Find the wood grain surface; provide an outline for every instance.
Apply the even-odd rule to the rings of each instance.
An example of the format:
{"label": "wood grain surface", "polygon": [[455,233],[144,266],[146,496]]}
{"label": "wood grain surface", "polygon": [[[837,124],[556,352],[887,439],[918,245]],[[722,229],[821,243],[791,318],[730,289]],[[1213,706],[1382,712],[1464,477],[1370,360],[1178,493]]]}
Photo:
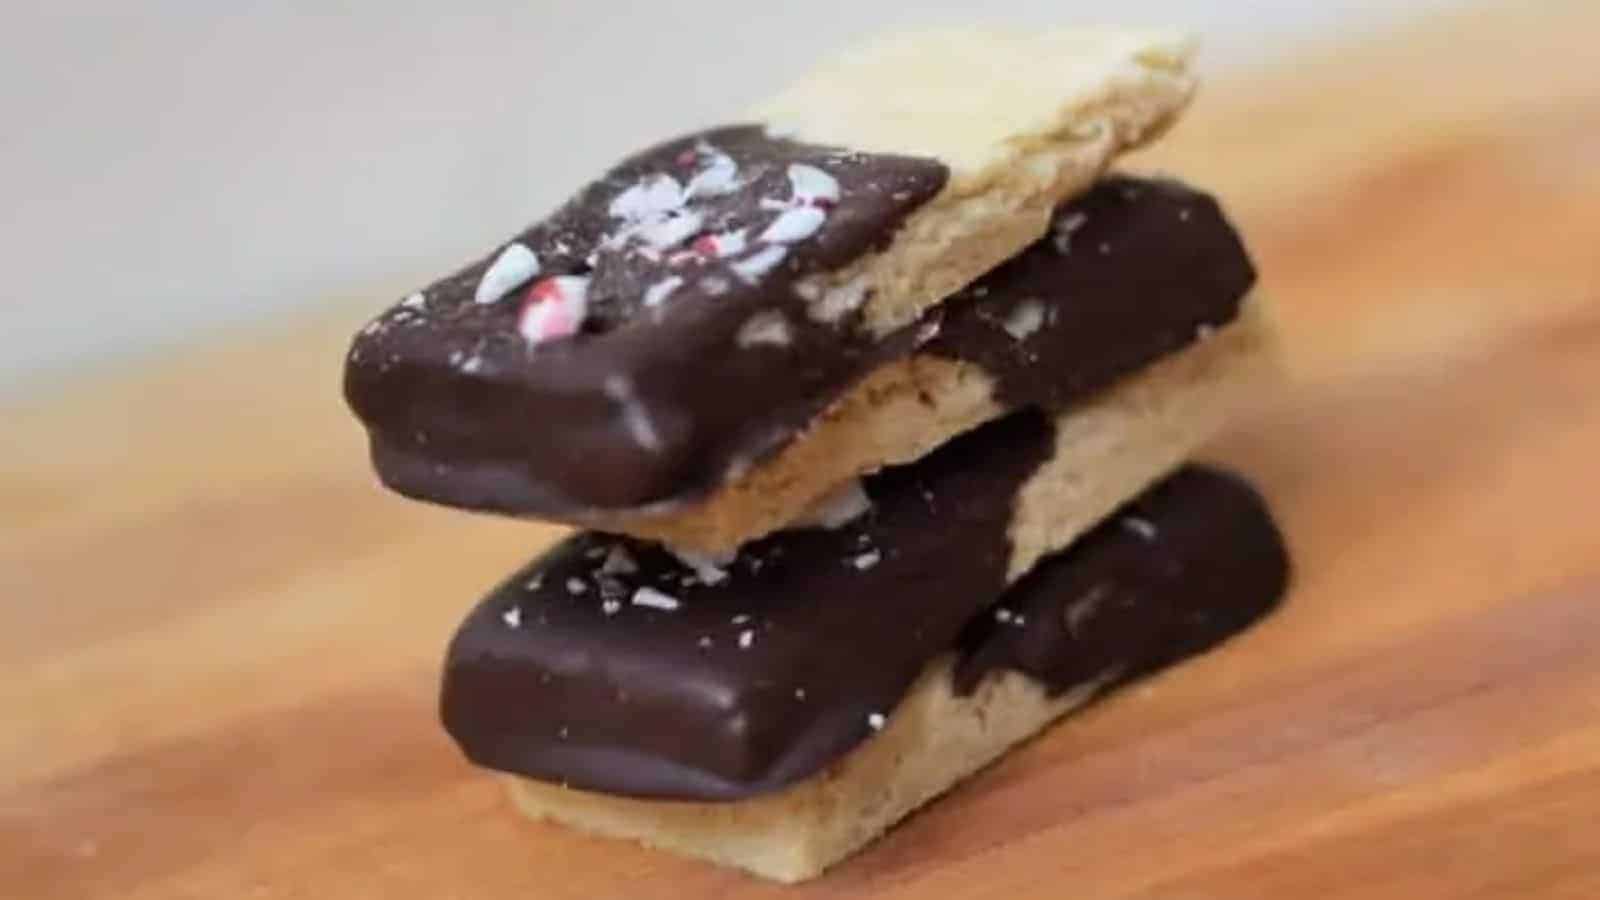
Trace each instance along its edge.
{"label": "wood grain surface", "polygon": [[1282,517],[1299,569],[1287,609],[1248,637],[1080,715],[1004,759],[820,882],[785,890],[704,865],[518,820],[493,781],[465,765],[435,723],[435,676],[445,639],[470,601],[558,532],[410,504],[377,490],[336,390],[344,340],[373,304],[339,301],[320,317],[175,352],[141,366],[97,371],[3,412],[0,433],[0,896],[33,898],[890,897],[1283,898],[1600,897],[1600,68],[1591,52],[1600,9],[1586,1],[1541,3],[1424,24],[1393,38],[1317,51],[1206,91],[1189,122],[1143,164],[1179,172],[1225,196],[1250,237],[1282,311],[1293,381],[1212,452],[1255,476]]}

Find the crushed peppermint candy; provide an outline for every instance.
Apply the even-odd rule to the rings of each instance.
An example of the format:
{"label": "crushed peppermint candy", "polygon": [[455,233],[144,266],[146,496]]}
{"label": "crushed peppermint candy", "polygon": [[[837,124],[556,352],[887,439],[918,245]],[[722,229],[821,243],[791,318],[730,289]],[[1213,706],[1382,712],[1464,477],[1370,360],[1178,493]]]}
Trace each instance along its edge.
{"label": "crushed peppermint candy", "polygon": [[867,723],[873,731],[880,731],[886,726],[886,718],[881,712],[872,712],[867,717]]}
{"label": "crushed peppermint candy", "polygon": [[784,210],[761,234],[757,240],[772,243],[793,243],[806,239],[820,230],[828,216],[824,209],[814,206],[803,206]]}
{"label": "crushed peppermint candy", "polygon": [[497,302],[539,274],[540,265],[536,254],[524,244],[514,242],[505,247],[485,272],[476,288],[474,299],[477,304],[489,304]]}
{"label": "crushed peppermint candy", "polygon": [[697,646],[703,649],[708,649],[712,647],[714,643],[712,637],[708,635],[702,635],[697,642]]}
{"label": "crushed peppermint candy", "polygon": [[719,296],[726,293],[730,289],[730,285],[727,279],[717,276],[708,276],[701,279],[699,283],[701,289],[709,296]]}
{"label": "crushed peppermint candy", "polygon": [[508,628],[515,629],[520,628],[522,620],[521,615],[521,610],[519,606],[514,605],[505,609],[501,615],[501,619]]}
{"label": "crushed peppermint candy", "polygon": [[1002,324],[1003,329],[1014,339],[1019,341],[1024,340],[1039,330],[1045,323],[1045,308],[1041,301],[1033,298],[1028,298],[1017,304],[1006,316]]}
{"label": "crushed peppermint candy", "polygon": [[1014,615],[1008,608],[1000,607],[994,611],[994,617],[997,622],[1004,624],[1010,623]]}
{"label": "crushed peppermint candy", "polygon": [[588,589],[588,585],[581,579],[577,577],[569,577],[566,582],[566,588],[569,594],[579,596],[587,593]]}
{"label": "crushed peppermint candy", "polygon": [[637,573],[639,569],[638,564],[623,546],[619,544],[611,547],[607,553],[598,571],[602,575],[624,575]]}
{"label": "crushed peppermint candy", "polygon": [[709,162],[690,181],[685,190],[687,198],[724,195],[739,189],[738,166],[732,157],[703,140],[697,143],[694,153],[697,158],[705,158]]}
{"label": "crushed peppermint candy", "polygon": [[607,598],[603,600],[601,606],[603,614],[609,617],[617,614],[621,608],[620,600]]}
{"label": "crushed peppermint candy", "polygon": [[525,591],[532,592],[538,592],[542,587],[544,578],[543,574],[538,574],[526,580],[523,586]]}
{"label": "crushed peppermint candy", "polygon": [[1124,528],[1146,541],[1155,541],[1158,535],[1158,531],[1155,525],[1146,519],[1131,515],[1122,517],[1121,523]]}
{"label": "crushed peppermint candy", "polygon": [[791,185],[793,196],[792,203],[827,207],[836,205],[840,198],[840,187],[838,181],[826,171],[811,165],[795,163],[788,166],[787,173]]}
{"label": "crushed peppermint candy", "polygon": [[789,322],[782,312],[775,310],[766,310],[753,315],[742,325],[736,336],[736,342],[739,347],[746,348],[757,346],[786,347],[792,342],[792,336]]}
{"label": "crushed peppermint candy", "polygon": [[748,649],[753,645],[755,638],[755,633],[754,629],[746,629],[741,631],[738,637],[738,646],[742,649]]}
{"label": "crushed peppermint candy", "polygon": [[402,308],[415,310],[424,309],[426,306],[426,297],[424,293],[420,292],[414,292],[402,300],[400,304]]}
{"label": "crushed peppermint candy", "polygon": [[690,246],[689,253],[682,258],[717,259],[738,255],[747,249],[748,242],[744,228],[717,234],[707,234],[696,239]]}
{"label": "crushed peppermint candy", "polygon": [[648,586],[644,586],[637,589],[632,596],[631,601],[634,606],[642,606],[665,611],[675,611],[680,608],[681,603],[676,597]]}
{"label": "crushed peppermint candy", "polygon": [[806,692],[804,688],[796,688],[793,693],[796,700],[804,701],[806,698]]}
{"label": "crushed peppermint candy", "polygon": [[740,613],[742,614],[737,614],[730,619],[730,623],[734,625],[740,625],[748,623],[752,618],[750,614]]}
{"label": "crushed peppermint candy", "polygon": [[1207,323],[1198,324],[1195,333],[1196,340],[1203,341],[1208,340],[1214,336],[1217,330],[1215,326]]}
{"label": "crushed peppermint candy", "polygon": [[518,318],[518,331],[530,344],[536,346],[548,340],[569,336],[579,331],[587,315],[588,276],[565,275],[548,277],[536,281],[527,292]]}
{"label": "crushed peppermint candy", "polygon": [[731,264],[730,267],[737,276],[748,283],[755,284],[769,272],[783,262],[788,252],[787,248],[780,244],[773,244]]}
{"label": "crushed peppermint candy", "polygon": [[607,396],[620,405],[623,424],[635,442],[645,449],[655,451],[662,450],[662,442],[646,409],[635,393],[632,382],[622,375],[611,375],[605,380],[604,389]]}
{"label": "crushed peppermint candy", "polygon": [[878,565],[882,557],[881,553],[878,550],[874,549],[858,555],[851,560],[851,565],[859,571],[866,571],[871,569]]}
{"label": "crushed peppermint candy", "polygon": [[673,275],[656,282],[646,289],[642,299],[643,304],[647,307],[655,307],[661,304],[683,285],[684,281],[682,277]]}

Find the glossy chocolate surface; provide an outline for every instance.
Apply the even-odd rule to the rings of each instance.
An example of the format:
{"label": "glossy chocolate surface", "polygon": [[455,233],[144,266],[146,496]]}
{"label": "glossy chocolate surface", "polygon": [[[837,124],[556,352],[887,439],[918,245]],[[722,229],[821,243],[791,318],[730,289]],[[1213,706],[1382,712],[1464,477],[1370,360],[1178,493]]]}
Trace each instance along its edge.
{"label": "glossy chocolate surface", "polygon": [[[472,300],[490,258],[391,310],[354,341],[346,374],[346,397],[369,430],[375,467],[386,484],[405,495],[463,508],[554,518],[694,500],[786,444],[815,414],[876,365],[914,351],[970,361],[992,373],[1006,404],[1060,409],[1232,319],[1256,276],[1237,236],[1211,197],[1173,182],[1112,176],[1057,212],[1053,233],[895,335],[876,342],[851,326],[855,313],[820,322],[801,285],[806,275],[836,267],[879,244],[943,183],[943,170],[932,163],[793,145],[735,127],[681,139],[634,159],[521,237],[539,258],[542,272],[585,270],[581,248],[603,246],[586,289],[584,328],[573,335],[531,344],[519,333],[516,295],[488,305]],[[632,236],[616,247],[607,205],[651,173],[680,164],[708,172],[701,146],[713,146],[751,179],[699,217],[699,227],[762,234],[790,210],[788,166],[827,169],[839,184],[838,199],[812,236],[785,244],[785,261],[752,283],[727,270],[743,256],[707,258],[688,249],[655,249]],[[655,306],[644,306],[640,294],[671,277],[685,283]],[[728,288],[713,296],[701,286],[708,281]]]}
{"label": "glossy chocolate surface", "polygon": [[957,689],[966,690],[994,669],[1018,669],[1059,690],[1100,678],[1110,686],[1192,654],[1240,630],[1276,604],[1287,574],[1283,548],[1265,508],[1247,485],[1231,476],[1196,468],[1182,471],[1006,591],[1007,533],[1015,490],[1050,452],[1052,431],[1042,415],[1022,413],[960,438],[923,460],[868,479],[874,510],[839,530],[787,531],[747,546],[714,586],[653,545],[589,533],[571,538],[512,577],[470,614],[450,646],[442,697],[443,722],[469,757],[480,765],[589,789],[644,797],[727,800],[770,792],[816,773],[870,736],[932,659],[959,647]]}

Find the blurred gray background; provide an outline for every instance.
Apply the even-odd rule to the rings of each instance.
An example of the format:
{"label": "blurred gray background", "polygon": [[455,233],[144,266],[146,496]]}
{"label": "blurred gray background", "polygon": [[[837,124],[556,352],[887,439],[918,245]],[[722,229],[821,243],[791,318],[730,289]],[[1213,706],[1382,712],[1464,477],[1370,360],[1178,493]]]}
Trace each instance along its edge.
{"label": "blurred gray background", "polygon": [[314,306],[367,295],[374,311],[404,287],[464,261],[548,208],[619,154],[677,131],[726,119],[836,47],[893,27],[953,20],[1032,24],[1107,22],[1185,26],[1201,35],[1210,72],[1281,57],[1300,42],[1328,38],[1449,4],[1451,0],[1122,0],[1115,4],[1070,0],[856,0],[652,2],[532,0],[421,5],[390,2],[267,3],[245,0],[73,3],[6,0],[0,7],[0,182],[4,199],[0,244],[6,290],[0,302],[0,392],[78,373],[244,323],[264,325]]}

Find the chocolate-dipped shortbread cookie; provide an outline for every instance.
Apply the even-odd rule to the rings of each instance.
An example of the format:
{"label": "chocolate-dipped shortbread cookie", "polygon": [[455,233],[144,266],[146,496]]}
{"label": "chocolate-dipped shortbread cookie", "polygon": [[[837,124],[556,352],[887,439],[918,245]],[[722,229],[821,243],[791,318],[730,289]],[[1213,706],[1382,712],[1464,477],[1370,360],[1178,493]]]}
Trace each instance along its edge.
{"label": "chocolate-dipped shortbread cookie", "polygon": [[748,546],[723,574],[710,580],[649,545],[593,534],[573,538],[510,579],[469,617],[452,644],[441,706],[447,727],[473,761],[517,775],[512,792],[528,813],[651,843],[789,881],[810,878],[1051,719],[1124,682],[1206,649],[1250,624],[1278,602],[1287,572],[1284,551],[1266,510],[1246,484],[1213,470],[1185,469],[1142,496],[1065,552],[1048,557],[1007,590],[1016,492],[1046,466],[1054,444],[1047,419],[1024,413],[961,438],[922,461],[869,479],[874,512],[839,530],[783,533]]}
{"label": "chocolate-dipped shortbread cookie", "polygon": [[[662,539],[699,552],[725,552],[790,520],[853,474],[910,457],[986,417],[960,396],[953,422],[904,441],[852,433],[846,390],[937,334],[939,302],[1046,234],[1058,203],[1087,189],[1115,154],[1156,134],[1178,113],[1192,88],[1184,42],[1158,36],[1092,30],[1013,38],[965,32],[927,34],[878,45],[822,70],[762,107],[752,123],[711,129],[656,146],[624,161],[555,212],[461,271],[406,298],[357,336],[347,364],[346,396],[371,433],[374,462],[384,481],[406,494],[455,506],[567,521]],[[1185,194],[1168,199],[1166,212],[1205,219],[1203,250],[1234,254],[1222,267],[1243,277],[1196,307],[1230,312],[1249,283],[1249,263],[1208,199]],[[776,458],[831,414],[830,440],[888,444],[830,466],[788,465]],[[989,322],[1024,336],[1061,314],[1019,297]],[[1078,212],[1057,219],[1056,245],[1067,248]],[[1185,315],[1174,335],[1227,321]],[[911,375],[879,375],[904,392]],[[1113,244],[1114,233],[1079,253]],[[1091,367],[1081,380],[1106,377]]]}
{"label": "chocolate-dipped shortbread cookie", "polygon": [[[543,516],[664,541],[683,549],[717,556],[785,525],[851,477],[920,456],[951,436],[1018,407],[1064,410],[1162,357],[1193,347],[1203,336],[1260,328],[1259,321],[1235,325],[1256,276],[1238,237],[1211,198],[1172,181],[1109,177],[1057,211],[1053,233],[924,315],[917,324],[882,341],[809,320],[795,308],[802,300],[686,297],[669,315],[533,352],[509,347],[510,361],[453,366],[444,347],[494,339],[491,323],[424,320],[402,308],[388,326],[358,341],[348,383],[352,401],[372,431],[374,459],[382,478],[404,493],[458,506]],[[629,492],[648,480],[650,503],[609,508],[554,499],[556,494],[596,490]]]}

